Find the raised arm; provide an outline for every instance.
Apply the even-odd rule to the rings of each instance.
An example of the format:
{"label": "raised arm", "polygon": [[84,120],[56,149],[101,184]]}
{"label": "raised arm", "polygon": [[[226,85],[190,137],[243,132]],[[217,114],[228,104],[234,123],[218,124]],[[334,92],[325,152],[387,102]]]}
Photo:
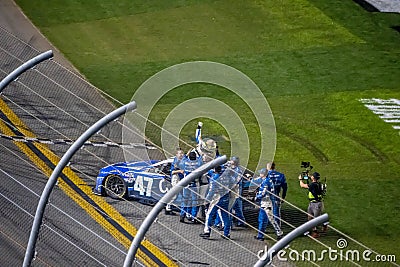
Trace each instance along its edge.
{"label": "raised arm", "polygon": [[195,136],[197,144],[200,145],[202,141],[201,133],[201,129],[203,124],[202,122],[198,122],[198,125],[196,129]]}

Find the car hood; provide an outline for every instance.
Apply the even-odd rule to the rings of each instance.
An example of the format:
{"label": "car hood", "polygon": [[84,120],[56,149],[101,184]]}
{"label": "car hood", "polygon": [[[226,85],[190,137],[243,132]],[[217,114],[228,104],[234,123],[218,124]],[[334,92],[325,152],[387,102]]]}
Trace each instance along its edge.
{"label": "car hood", "polygon": [[120,162],[109,165],[101,169],[124,169],[128,170],[141,171],[145,170],[155,163],[160,162],[157,160],[152,160],[148,161],[140,161],[124,162]]}

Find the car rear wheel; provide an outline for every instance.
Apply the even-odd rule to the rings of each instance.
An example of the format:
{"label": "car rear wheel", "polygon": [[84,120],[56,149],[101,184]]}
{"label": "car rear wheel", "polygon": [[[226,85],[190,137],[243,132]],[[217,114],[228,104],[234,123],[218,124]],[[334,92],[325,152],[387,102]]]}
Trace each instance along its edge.
{"label": "car rear wheel", "polygon": [[111,197],[117,199],[123,198],[125,196],[126,192],[126,187],[124,182],[122,178],[116,175],[111,175],[107,177],[105,182],[106,194]]}

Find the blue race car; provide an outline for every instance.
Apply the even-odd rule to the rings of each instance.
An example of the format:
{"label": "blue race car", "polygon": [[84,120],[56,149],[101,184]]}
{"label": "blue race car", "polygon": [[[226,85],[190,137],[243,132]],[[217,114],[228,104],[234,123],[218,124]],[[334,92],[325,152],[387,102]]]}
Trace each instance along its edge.
{"label": "blue race car", "polygon": [[171,188],[170,177],[170,170],[173,158],[161,161],[156,160],[144,161],[123,162],[112,164],[100,169],[93,192],[98,195],[105,196],[109,196],[116,199],[124,198],[137,199],[146,204],[154,204]]}
{"label": "blue race car", "polygon": [[[112,164],[100,169],[93,192],[98,195],[105,196],[109,196],[115,199],[119,199],[124,198],[136,200],[144,204],[155,205],[160,199],[171,187],[170,168],[174,158],[170,158],[162,161],[155,160],[145,161],[141,161],[123,162]],[[254,202],[254,198],[259,185],[250,183],[250,177],[254,176],[252,172],[246,169],[244,176],[242,197],[244,198],[243,203],[243,211],[247,220],[255,221],[258,211],[258,206]],[[179,204],[179,196],[175,201]]]}

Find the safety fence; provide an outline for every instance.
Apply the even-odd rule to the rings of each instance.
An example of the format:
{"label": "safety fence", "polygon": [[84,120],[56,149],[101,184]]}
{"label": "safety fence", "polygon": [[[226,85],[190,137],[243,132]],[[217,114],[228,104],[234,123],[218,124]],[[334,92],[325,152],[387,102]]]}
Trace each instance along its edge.
{"label": "safety fence", "polygon": [[[50,59],[26,72],[5,88],[0,98],[0,149],[2,155],[0,161],[0,209],[1,239],[0,266],[18,266],[22,263],[37,204],[40,196],[50,174],[68,148],[68,141],[76,140],[88,127],[122,104],[91,85],[83,78]],[[122,266],[128,250],[136,231],[152,207],[150,201],[125,198],[99,196],[92,193],[100,169],[115,162],[124,162],[127,154],[134,160],[165,159],[164,151],[135,131],[134,127],[129,127],[129,142],[122,136],[123,128],[127,126],[121,118],[106,126],[75,155],[60,177],[47,206],[37,245],[33,266]],[[210,239],[204,239],[198,236],[203,232],[204,222],[181,223],[178,216],[161,214],[151,227],[137,255],[136,265],[141,266],[253,266],[259,258],[277,239],[271,225],[267,230],[265,241],[255,240],[259,207],[252,199],[253,194],[242,198],[247,227],[236,227],[237,217],[232,214],[234,225],[228,240],[222,238],[220,229],[212,228]],[[291,245],[274,258],[273,266],[386,266],[396,265],[394,255],[381,255],[330,225],[329,230],[317,239],[307,235],[294,241]],[[0,27],[0,79],[40,52],[6,31]],[[282,206],[282,231],[287,233],[307,221],[307,213],[289,202]],[[146,192],[147,185],[142,184],[136,191],[144,194],[151,193],[157,200],[165,187],[153,192]],[[149,131],[159,131],[158,126],[149,121]]]}

